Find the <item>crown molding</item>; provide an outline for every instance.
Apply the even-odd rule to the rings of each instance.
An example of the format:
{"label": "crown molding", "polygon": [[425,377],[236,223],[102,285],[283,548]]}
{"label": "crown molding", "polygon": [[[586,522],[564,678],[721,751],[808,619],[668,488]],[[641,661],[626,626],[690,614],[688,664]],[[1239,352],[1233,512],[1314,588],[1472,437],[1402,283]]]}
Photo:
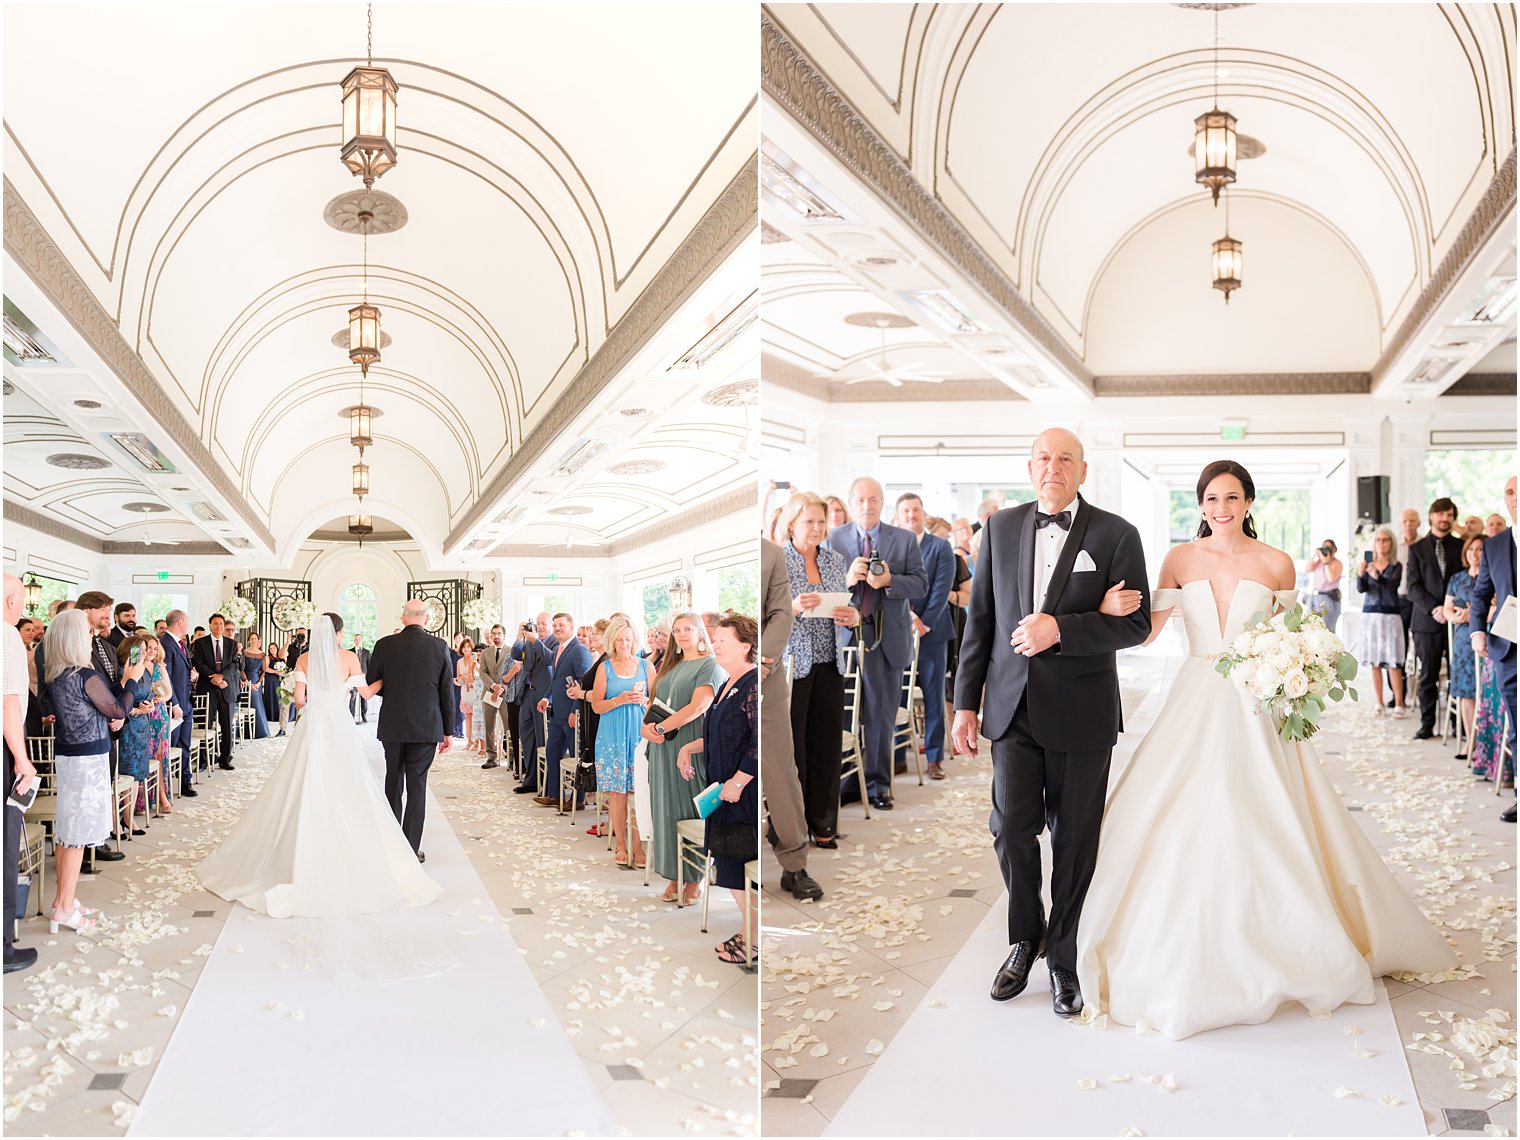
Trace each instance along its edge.
{"label": "crown molding", "polygon": [[1504,396],[1515,397],[1517,393],[1517,374],[1513,372],[1507,373],[1467,373],[1444,390],[1440,396]]}
{"label": "crown molding", "polygon": [[52,517],[33,510],[5,498],[3,505],[3,517],[6,522],[25,527],[98,554],[104,552],[104,542],[98,538],[69,526]]}
{"label": "crown molding", "polygon": [[119,555],[149,555],[157,557],[194,556],[218,556],[232,558],[232,553],[216,542],[183,542],[171,545],[158,543],[138,543],[107,541],[102,543],[102,553],[112,556]]}
{"label": "crown molding", "polygon": [[444,555],[456,554],[461,544],[514,483],[528,473],[566,428],[634,358],[700,286],[758,226],[758,157],[753,154],[617,323],[546,414],[476,500],[444,543]]}
{"label": "crown molding", "polygon": [[1377,383],[1406,348],[1475,257],[1485,246],[1501,226],[1511,226],[1516,200],[1516,151],[1512,149],[1456,238],[1371,370],[1371,378]]}
{"label": "crown molding", "polygon": [[761,80],[763,90],[858,179],[862,181],[980,289],[1001,311],[1083,386],[1091,390],[1093,377],[1089,368],[941,202],[915,177],[908,165],[762,9],[761,20]]}
{"label": "crown molding", "polygon": [[273,535],[259,520],[259,516],[213,456],[154,375],[7,178],[3,180],[4,249],[151,416],[196,467],[199,478],[211,484],[240,517],[240,522],[271,550],[276,546]]}
{"label": "crown molding", "polygon": [[1188,396],[1369,394],[1372,381],[1370,374],[1363,372],[1329,372],[1325,373],[1272,373],[1099,376],[1095,378],[1095,392],[1100,397],[1153,397]]}

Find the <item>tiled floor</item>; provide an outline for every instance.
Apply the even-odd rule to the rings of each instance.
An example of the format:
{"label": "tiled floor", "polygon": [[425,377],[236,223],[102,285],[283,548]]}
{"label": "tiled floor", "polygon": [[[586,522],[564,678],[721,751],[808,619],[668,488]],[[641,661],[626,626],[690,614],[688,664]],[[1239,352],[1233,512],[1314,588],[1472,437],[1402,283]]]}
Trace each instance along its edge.
{"label": "tiled floor", "polygon": [[[606,1104],[627,1135],[753,1135],[758,1125],[756,975],[717,961],[712,948],[740,925],[736,905],[725,890],[712,895],[709,934],[700,932],[700,911],[658,902],[659,879],[644,888],[642,873],[616,868],[603,840],[585,834],[591,820],[583,814],[577,825],[512,793],[508,770],[481,771],[479,757],[454,752],[435,763],[429,787],[454,827]],[[126,847],[128,858],[83,881],[79,897],[112,917],[92,936],[48,935],[45,923],[32,918],[23,925],[22,943],[41,949],[40,967],[5,978],[5,1132],[17,1135],[120,1135],[140,1099],[231,907],[198,886],[192,868],[214,847],[266,775],[284,741],[261,741],[239,746],[236,772],[222,773]]]}
{"label": "tiled floor", "polygon": [[[762,1128],[765,1135],[820,1135],[1003,890],[988,831],[990,769],[985,742],[979,758],[949,763],[950,779],[920,787],[912,775],[897,778],[896,809],[864,821],[858,804],[843,809],[839,851],[812,851],[808,866],[827,892],[820,903],[799,903],[770,885],[765,894],[761,1007],[764,1044]],[[1514,860],[1515,828],[1497,819],[1509,801],[1473,779],[1440,741],[1415,743],[1412,722],[1373,717],[1368,706],[1334,712],[1317,743],[1327,770],[1366,833],[1459,951],[1465,977],[1441,981],[1387,980],[1403,1040],[1433,1051],[1406,1054],[1431,1134],[1513,1134],[1515,1126],[1515,935]],[[1125,672],[1127,710],[1167,672],[1163,658],[1132,659]],[[789,1045],[799,1027],[821,1041],[793,1054]],[[1485,1035],[1494,1051],[1481,1058],[1464,1044]],[[767,851],[765,881],[776,884],[780,869]],[[1452,1020],[1472,1019],[1461,1041],[1453,1041]],[[1460,1058],[1474,1078],[1464,1082],[1453,1058]],[[945,1064],[978,1063],[972,1053]],[[933,1093],[932,1074],[925,1074],[924,1094]]]}

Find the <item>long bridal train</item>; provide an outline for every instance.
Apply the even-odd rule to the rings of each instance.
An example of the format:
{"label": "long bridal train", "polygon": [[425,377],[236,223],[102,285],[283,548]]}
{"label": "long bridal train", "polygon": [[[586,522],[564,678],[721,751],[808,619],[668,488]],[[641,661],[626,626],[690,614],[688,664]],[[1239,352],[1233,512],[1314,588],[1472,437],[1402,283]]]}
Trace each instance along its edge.
{"label": "long bridal train", "polygon": [[1392,875],[1346,809],[1308,743],[1287,743],[1209,663],[1241,630],[1268,615],[1275,601],[1290,606],[1294,595],[1248,579],[1238,583],[1221,631],[1208,581],[1155,591],[1153,613],[1180,605],[1189,651],[1163,707],[1109,794],[1096,870],[1082,913],[1078,937],[1081,990],[1120,1024],[1149,1026],[1173,1040],[1218,1027],[1267,1022],[1284,1002],[1299,1002],[1313,1011],[1374,1002],[1376,978],[1395,971],[1439,971],[1455,964],[1457,957]]}

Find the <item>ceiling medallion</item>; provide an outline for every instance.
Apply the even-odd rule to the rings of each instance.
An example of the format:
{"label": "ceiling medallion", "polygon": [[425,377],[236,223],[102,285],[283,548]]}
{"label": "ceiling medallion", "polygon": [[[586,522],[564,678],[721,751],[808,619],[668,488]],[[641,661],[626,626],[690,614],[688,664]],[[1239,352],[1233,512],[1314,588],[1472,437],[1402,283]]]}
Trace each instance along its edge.
{"label": "ceiling medallion", "polygon": [[171,509],[167,506],[156,502],[144,501],[124,503],[122,508],[128,512],[145,514],[166,513]]}
{"label": "ceiling medallion", "polygon": [[549,509],[551,510],[547,513],[560,516],[580,516],[593,513],[591,507],[576,505],[568,505]]}
{"label": "ceiling medallion", "polygon": [[704,404],[719,407],[734,407],[753,406],[759,402],[759,385],[757,380],[745,380],[722,385],[704,394],[701,399]]}
{"label": "ceiling medallion", "polygon": [[1255,5],[1251,3],[1176,3],[1175,6],[1183,9],[1194,10],[1222,11],[1238,9]]}
{"label": "ceiling medallion", "polygon": [[74,407],[84,410],[94,410],[99,409],[104,405],[99,401],[88,399],[77,399],[71,402]]}
{"label": "ceiling medallion", "polygon": [[[350,332],[346,327],[333,335],[330,344],[346,353],[350,351]],[[380,335],[379,346],[382,351],[391,346],[392,338],[388,333],[381,331]]]}
{"label": "ceiling medallion", "polygon": [[619,415],[631,418],[645,417],[653,414],[652,410],[640,407],[631,407],[619,410]]}
{"label": "ceiling medallion", "polygon": [[100,470],[111,466],[110,462],[99,456],[84,454],[59,453],[47,457],[46,461],[49,465],[70,470]]}
{"label": "ceiling medallion", "polygon": [[395,232],[406,225],[409,219],[408,212],[398,198],[384,192],[371,190],[355,190],[335,197],[324,206],[323,217],[327,224],[347,234],[376,236]]}
{"label": "ceiling medallion", "polygon": [[607,469],[610,474],[625,476],[631,476],[652,474],[664,470],[668,465],[665,461],[653,459],[625,461],[612,465]]}
{"label": "ceiling medallion", "polygon": [[902,329],[916,327],[916,322],[900,313],[894,312],[861,312],[847,315],[844,319],[847,325],[876,329]]}

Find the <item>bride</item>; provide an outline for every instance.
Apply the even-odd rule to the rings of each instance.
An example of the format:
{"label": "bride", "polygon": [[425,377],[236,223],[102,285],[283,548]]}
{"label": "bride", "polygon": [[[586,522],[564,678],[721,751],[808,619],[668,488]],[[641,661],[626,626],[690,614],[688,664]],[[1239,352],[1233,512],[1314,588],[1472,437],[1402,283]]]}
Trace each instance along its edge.
{"label": "bride", "polygon": [[[1396,881],[1341,802],[1309,743],[1283,741],[1270,717],[1258,715],[1210,661],[1246,627],[1295,602],[1295,566],[1287,554],[1257,540],[1249,513],[1256,489],[1246,468],[1228,459],[1206,466],[1196,485],[1202,520],[1196,540],[1172,549],[1165,558],[1152,604],[1152,641],[1180,607],[1190,651],[1158,716],[1109,794],[1094,877],[1078,924],[1079,987],[1118,1023],[1150,1026],[1173,1040],[1225,1025],[1265,1023],[1287,1001],[1319,1011],[1374,1001],[1374,978],[1395,971],[1435,972],[1456,964],[1454,952]],[[1103,610],[1119,617],[1139,607],[1138,591],[1120,591]]]}
{"label": "bride", "polygon": [[196,868],[203,884],[214,893],[275,917],[355,915],[381,911],[399,903],[424,904],[436,898],[442,889],[421,869],[367,761],[359,731],[348,713],[348,692],[354,687],[369,700],[381,686],[363,686],[363,671],[354,652],[337,648],[342,619],[326,612],[317,620],[309,650],[295,665],[295,704],[303,709],[283,755],[256,798],[218,849]]}

